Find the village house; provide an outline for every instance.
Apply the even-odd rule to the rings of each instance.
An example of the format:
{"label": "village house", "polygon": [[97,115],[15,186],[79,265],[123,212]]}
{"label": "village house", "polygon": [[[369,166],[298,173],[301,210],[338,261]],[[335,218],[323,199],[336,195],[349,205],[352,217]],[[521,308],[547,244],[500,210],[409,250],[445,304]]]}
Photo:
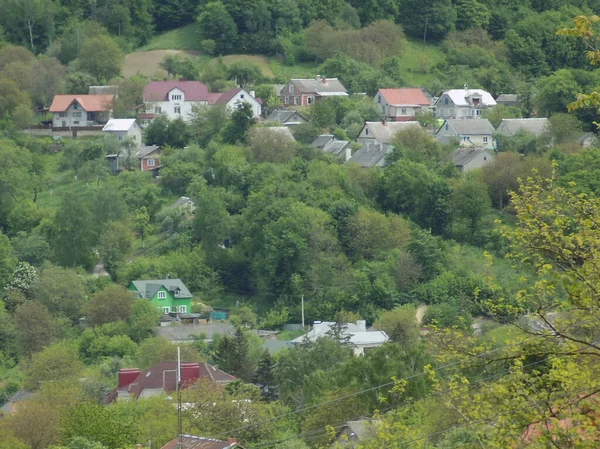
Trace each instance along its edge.
{"label": "village house", "polygon": [[510,107],[516,107],[520,105],[519,96],[516,94],[501,94],[495,99],[496,103],[500,105],[501,104]]}
{"label": "village house", "polygon": [[380,425],[382,421],[376,420],[368,420],[363,420],[348,421],[336,432],[335,442],[330,446],[333,448],[337,448],[344,447],[349,449],[352,448],[356,448],[360,442],[376,436],[376,427]]}
{"label": "village house", "polygon": [[226,441],[204,437],[182,434],[165,444],[161,449],[234,449],[232,448],[243,449],[237,442],[236,438],[230,438]]}
{"label": "village house", "polygon": [[131,139],[138,147],[142,145],[142,129],[137,123],[135,119],[110,119],[102,129],[105,134],[115,136],[120,141]]}
{"label": "village house", "polygon": [[[366,331],[366,320],[357,320],[356,323],[349,323],[340,325],[340,338],[347,341],[349,345],[353,348],[354,355],[359,356],[364,355],[365,350],[378,347],[389,341],[389,338],[384,331]],[[302,344],[306,342],[313,342],[322,337],[333,337],[337,323],[333,322],[327,322],[315,321],[310,332],[291,341],[292,344]]]}
{"label": "village house", "polygon": [[346,161],[350,159],[352,155],[350,143],[349,141],[336,139],[333,135],[329,134],[324,134],[317,137],[311,144],[311,146],[318,149],[322,151],[333,155]]}
{"label": "village house", "polygon": [[435,113],[438,118],[459,119],[480,118],[483,111],[488,108],[494,107],[496,102],[490,93],[480,89],[469,89],[466,85],[464,89],[454,89],[443,92],[435,103]]}
{"label": "village house", "polygon": [[239,108],[243,103],[247,103],[251,106],[254,118],[260,117],[262,113],[262,100],[259,98],[255,98],[255,92],[253,91],[248,92],[241,88],[233,88],[221,93],[209,93],[209,104],[224,104],[230,113]]}
{"label": "village house", "polygon": [[464,173],[474,169],[482,168],[484,166],[494,161],[496,157],[496,153],[493,151],[488,149],[474,148],[459,148],[451,153],[450,158],[459,172]]}
{"label": "village house", "polygon": [[107,123],[110,118],[114,95],[110,94],[106,95],[56,95],[49,109],[52,114],[52,128],[66,128],[70,129],[75,128],[98,127]]}
{"label": "village house", "polygon": [[513,137],[521,131],[533,134],[538,137],[548,130],[549,122],[547,118],[522,118],[518,119],[502,119],[496,130],[496,133],[508,137]]}
{"label": "village house", "polygon": [[[177,388],[177,362],[163,362],[142,371],[137,368],[130,368],[120,369],[118,377],[118,386],[104,398],[104,403],[119,401],[150,397],[162,394],[175,392]],[[202,380],[213,382],[218,385],[225,385],[238,379],[207,363],[189,362],[182,362],[180,366],[181,388],[187,388],[197,381]]]}
{"label": "village house", "polygon": [[417,113],[428,111],[431,105],[430,101],[425,95],[421,88],[391,88],[389,89],[379,89],[374,98],[374,102],[379,111],[380,115],[394,121],[405,121],[414,120]]}
{"label": "village house", "polygon": [[307,119],[295,110],[287,109],[275,109],[267,116],[266,121],[276,122],[282,125],[287,126],[294,126],[302,124],[307,122]]}
{"label": "village house", "polygon": [[317,75],[315,79],[292,79],[281,89],[280,94],[281,101],[284,106],[309,106],[314,103],[318,102],[323,98],[335,96],[347,96],[348,94],[345,88],[337,78],[328,78]]}
{"label": "village house", "polygon": [[160,280],[140,280],[132,281],[128,290],[134,293],[138,299],[146,299],[164,314],[176,313],[177,314],[186,314],[191,311],[191,301],[192,295],[183,282],[179,279],[164,279]]}
{"label": "village house", "polygon": [[148,146],[142,146],[136,154],[137,165],[141,171],[154,171],[158,170],[161,166],[160,160],[162,152],[162,148],[157,145],[152,145]]}
{"label": "village house", "polygon": [[453,119],[446,119],[437,131],[435,135],[436,140],[441,143],[447,143],[454,140],[462,147],[470,147],[490,149],[494,149],[494,138],[493,140],[494,129],[490,122],[486,119],[471,120]]}

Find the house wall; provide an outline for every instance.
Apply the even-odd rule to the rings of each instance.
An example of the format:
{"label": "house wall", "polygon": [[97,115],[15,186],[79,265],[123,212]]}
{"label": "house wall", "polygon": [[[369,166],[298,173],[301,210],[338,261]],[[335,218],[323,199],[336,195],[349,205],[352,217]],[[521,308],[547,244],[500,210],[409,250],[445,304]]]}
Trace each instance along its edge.
{"label": "house wall", "polygon": [[71,108],[64,112],[57,112],[53,113],[52,124],[53,127],[74,127],[72,128],[81,127],[92,126],[96,124],[104,124],[109,120],[110,116],[109,111],[91,113],[91,120],[88,120],[88,113],[82,109],[73,109],[72,105]]}
{"label": "house wall", "polygon": [[[155,168],[160,165],[160,154],[153,154],[148,156],[141,159],[140,166],[141,171],[146,171],[151,170]],[[151,165],[150,161],[154,162]]]}
{"label": "house wall", "polygon": [[490,151],[481,151],[477,156],[462,167],[462,172],[466,172],[472,170],[481,168],[486,165],[492,162],[495,158],[495,154]]}
{"label": "house wall", "polygon": [[240,90],[227,104],[227,108],[231,111],[237,108],[237,107],[241,102],[245,102],[249,104],[252,108],[254,118],[257,118],[261,116],[262,109],[262,105],[253,97],[249,93],[244,90]]}
{"label": "house wall", "polygon": [[[177,88],[173,88],[168,94],[168,101],[145,102],[146,108],[146,112],[158,115],[162,114],[172,120],[181,117],[184,121],[189,121],[192,116],[192,110],[194,106],[206,105],[208,101],[186,101],[184,92]],[[179,108],[179,112],[176,112],[177,108]],[[182,98],[178,98],[179,95]]]}
{"label": "house wall", "polygon": [[313,92],[301,92],[294,83],[290,82],[281,90],[281,98],[282,104],[286,107],[310,106],[311,104],[319,101],[321,97],[317,94]]}
{"label": "house wall", "polygon": [[103,131],[108,135],[112,135],[116,137],[120,141],[127,140],[125,139],[130,139],[135,142],[137,146],[142,146],[142,130],[140,126],[135,123],[129,130],[125,131]]}
{"label": "house wall", "polygon": [[441,96],[436,104],[436,117],[443,118],[453,118],[457,119],[466,118],[477,118],[481,117],[482,111],[486,109],[486,106],[472,107],[471,105],[461,106],[455,105],[451,98],[445,94]]}

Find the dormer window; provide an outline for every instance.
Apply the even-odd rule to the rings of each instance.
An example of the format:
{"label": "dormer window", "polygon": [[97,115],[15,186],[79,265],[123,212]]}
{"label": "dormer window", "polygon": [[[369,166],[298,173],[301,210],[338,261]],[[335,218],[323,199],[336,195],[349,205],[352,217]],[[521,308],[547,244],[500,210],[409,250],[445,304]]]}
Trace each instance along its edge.
{"label": "dormer window", "polygon": [[294,93],[294,85],[292,84],[290,84],[289,88],[289,92],[292,93]]}
{"label": "dormer window", "polygon": [[479,106],[480,100],[479,98],[473,98],[473,105],[477,106],[478,104]]}
{"label": "dormer window", "polygon": [[171,99],[174,100],[180,100],[182,99],[182,95],[180,94],[176,94],[172,95]]}
{"label": "dormer window", "polygon": [[178,289],[177,288],[174,292],[174,296],[176,297],[180,296],[180,290]]}

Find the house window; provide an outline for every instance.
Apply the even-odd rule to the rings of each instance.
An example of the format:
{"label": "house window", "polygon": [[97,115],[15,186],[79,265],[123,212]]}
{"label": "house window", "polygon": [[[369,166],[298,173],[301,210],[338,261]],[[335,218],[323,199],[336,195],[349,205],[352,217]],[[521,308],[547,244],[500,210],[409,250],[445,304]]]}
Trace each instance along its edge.
{"label": "house window", "polygon": [[174,292],[174,296],[177,297],[180,295],[180,290],[178,289],[177,288]]}
{"label": "house window", "polygon": [[167,297],[167,295],[165,291],[159,291],[158,294],[157,298],[160,299],[166,299]]}
{"label": "house window", "polygon": [[172,95],[171,99],[174,100],[180,100],[182,99],[182,95],[178,94],[179,95]]}
{"label": "house window", "polygon": [[79,124],[79,121],[74,121],[73,124]]}
{"label": "house window", "polygon": [[80,112],[73,112],[72,116],[75,117],[81,117],[82,115],[82,113]]}
{"label": "house window", "polygon": [[481,111],[479,108],[477,111],[476,109],[476,114],[477,116],[481,116]]}
{"label": "house window", "polygon": [[369,135],[369,130],[367,127],[365,130],[365,135]]}
{"label": "house window", "polygon": [[187,311],[187,309],[185,305],[181,305],[183,306],[179,306],[179,312],[182,313],[186,313]]}
{"label": "house window", "polygon": [[290,93],[294,93],[294,86],[292,83],[289,87],[289,91]]}
{"label": "house window", "polygon": [[469,136],[464,136],[463,139],[464,142],[467,142],[469,140]]}
{"label": "house window", "polygon": [[310,105],[314,103],[314,97],[310,96],[311,97],[307,97],[307,101],[308,105]]}
{"label": "house window", "polygon": [[483,160],[486,161],[487,160],[487,156],[484,156]]}
{"label": "house window", "polygon": [[488,138],[489,137],[485,136],[483,138],[483,143],[488,143]]}
{"label": "house window", "polygon": [[242,93],[240,96],[241,99],[244,99],[245,97],[244,93],[243,95]]}
{"label": "house window", "polygon": [[447,123],[445,126],[445,130],[448,131],[449,130],[449,126]]}
{"label": "house window", "polygon": [[444,104],[447,105],[449,104],[449,100],[448,97],[445,97],[444,100]]}
{"label": "house window", "polygon": [[67,112],[60,112],[59,115],[59,117],[67,117]]}
{"label": "house window", "polygon": [[299,97],[294,97],[294,105],[298,105],[299,103]]}
{"label": "house window", "polygon": [[164,314],[169,314],[170,312],[170,307],[163,307],[162,310]]}
{"label": "house window", "polygon": [[160,114],[161,112],[161,107],[156,106],[154,109],[154,110],[156,114]]}
{"label": "house window", "polygon": [[378,103],[381,103],[381,97],[379,94],[378,99]]}
{"label": "house window", "polygon": [[147,164],[149,167],[153,167],[155,164],[155,160],[152,158],[151,158],[147,160]]}
{"label": "house window", "polygon": [[406,114],[406,108],[402,108],[401,111],[402,114]]}
{"label": "house window", "polygon": [[119,135],[118,138],[118,140],[123,140],[123,136]]}
{"label": "house window", "polygon": [[174,112],[177,114],[181,114],[181,107],[179,106],[175,106],[174,108]]}
{"label": "house window", "polygon": [[289,105],[289,98],[287,95],[285,98],[285,105]]}

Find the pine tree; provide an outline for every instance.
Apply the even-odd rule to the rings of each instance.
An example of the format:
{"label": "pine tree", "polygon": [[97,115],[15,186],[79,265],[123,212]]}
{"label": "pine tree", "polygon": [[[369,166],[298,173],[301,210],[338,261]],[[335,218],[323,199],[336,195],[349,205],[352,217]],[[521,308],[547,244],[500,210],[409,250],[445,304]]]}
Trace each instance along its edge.
{"label": "pine tree", "polygon": [[259,387],[264,398],[271,400],[275,400],[277,397],[275,386],[275,382],[273,374],[273,360],[268,350],[265,350],[261,356],[254,378],[254,383]]}

